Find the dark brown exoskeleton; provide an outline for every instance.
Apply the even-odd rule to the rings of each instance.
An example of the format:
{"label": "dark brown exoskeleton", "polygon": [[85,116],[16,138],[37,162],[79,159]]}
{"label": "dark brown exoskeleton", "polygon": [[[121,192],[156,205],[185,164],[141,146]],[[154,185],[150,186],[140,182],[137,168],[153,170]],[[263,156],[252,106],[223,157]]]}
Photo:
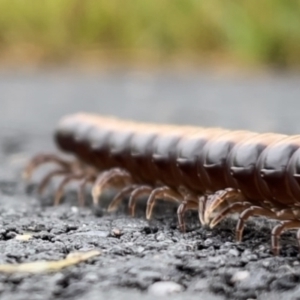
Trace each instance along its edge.
{"label": "dark brown exoskeleton", "polygon": [[[60,150],[75,155],[76,161],[72,163],[52,154],[39,155],[32,159],[24,172],[28,180],[34,169],[43,163],[54,162],[59,166],[44,177],[39,187],[41,193],[53,177],[59,175],[65,176],[56,193],[54,203],[58,204],[66,184],[73,180],[80,180],[79,191],[79,204],[84,205],[84,189],[87,183],[93,184],[92,193],[94,204],[98,205],[98,200],[104,188],[111,186],[119,188],[119,192],[114,198],[107,209],[114,211],[125,196],[129,196],[129,210],[134,215],[137,200],[143,196],[148,196],[146,216],[150,220],[156,199],[163,199],[178,202],[178,217],[180,230],[185,230],[184,213],[188,210],[198,210],[200,223],[213,227],[230,214],[239,213],[239,219],[236,230],[237,241],[241,240],[245,222],[252,216],[263,216],[282,221],[272,230],[272,248],[275,255],[279,254],[279,237],[283,231],[300,228],[300,135],[290,136],[272,133],[260,134],[247,131],[231,131],[218,128],[207,128],[136,123],[87,114],[76,114],[64,118],[59,124],[55,134],[55,140]],[[300,229],[296,236],[300,245]]]}

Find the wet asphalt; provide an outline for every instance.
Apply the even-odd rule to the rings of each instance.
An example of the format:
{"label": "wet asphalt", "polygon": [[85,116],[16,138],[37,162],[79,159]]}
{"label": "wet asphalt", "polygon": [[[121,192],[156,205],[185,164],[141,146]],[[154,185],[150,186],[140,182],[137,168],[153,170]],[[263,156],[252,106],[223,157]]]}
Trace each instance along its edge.
{"label": "wet asphalt", "polygon": [[[26,163],[35,153],[55,150],[51,134],[59,118],[66,114],[83,111],[153,122],[167,122],[205,126],[218,126],[234,129],[247,129],[261,132],[272,131],[295,134],[300,132],[299,116],[300,104],[300,77],[293,75],[266,74],[262,75],[227,75],[210,72],[173,73],[165,71],[147,72],[122,70],[94,73],[83,73],[52,70],[38,73],[0,72],[0,263],[14,263],[62,259],[71,252],[100,249],[102,255],[75,266],[50,274],[38,275],[18,274],[8,275],[0,274],[0,299],[118,299],[150,299],[156,298],[188,299],[300,299],[300,258],[294,233],[285,233],[281,240],[282,248],[280,257],[273,257],[270,251],[270,232],[274,223],[261,219],[248,221],[243,242],[238,244],[234,240],[235,219],[226,220],[214,230],[202,228],[195,214],[187,214],[188,233],[183,234],[178,231],[175,206],[161,202],[154,213],[154,217],[149,223],[144,216],[145,203],[140,203],[136,218],[129,217],[126,208],[126,203],[114,214],[107,213],[106,208],[112,194],[105,195],[98,209],[78,208],[74,183],[68,188],[62,204],[57,207],[51,206],[53,193],[58,182],[54,181],[42,198],[37,196],[36,185],[48,167],[42,168],[35,175],[31,184],[26,186],[21,177],[21,171]],[[16,235],[29,233],[34,237],[26,242],[15,239]]]}

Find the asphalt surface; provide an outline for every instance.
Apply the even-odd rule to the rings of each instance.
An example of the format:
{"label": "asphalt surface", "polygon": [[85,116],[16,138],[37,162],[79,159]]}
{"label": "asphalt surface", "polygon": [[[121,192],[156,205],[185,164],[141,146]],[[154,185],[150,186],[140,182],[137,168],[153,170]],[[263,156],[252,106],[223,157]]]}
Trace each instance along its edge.
{"label": "asphalt surface", "polygon": [[[300,299],[300,270],[298,249],[294,233],[285,233],[281,240],[282,245],[281,256],[273,257],[270,251],[270,231],[274,223],[262,219],[248,221],[243,242],[238,244],[234,240],[235,219],[226,220],[214,230],[202,229],[195,214],[187,214],[188,233],[182,234],[177,230],[176,207],[161,202],[155,211],[153,220],[149,222],[144,219],[144,203],[140,203],[136,218],[127,216],[126,203],[114,214],[106,213],[106,208],[111,195],[107,194],[96,211],[90,207],[78,208],[75,193],[76,183],[69,187],[61,205],[57,207],[51,206],[53,192],[58,183],[53,181],[44,197],[39,198],[36,193],[36,185],[48,167],[42,168],[35,175],[31,184],[27,187],[21,179],[21,170],[32,155],[41,151],[54,151],[51,133],[58,119],[64,114],[83,111],[147,121],[195,124],[203,126],[221,126],[233,129],[244,129],[293,133],[299,133],[300,77],[288,75],[227,76],[210,73],[173,74],[166,72],[149,73],[118,70],[113,72],[97,74],[82,74],[69,71],[63,72],[17,73],[1,72],[0,77],[0,246],[0,263],[15,263],[62,259],[72,252],[99,249],[102,255],[77,265],[52,274],[37,275],[19,274],[8,275],[0,274],[0,299],[117,299],[152,299],[156,297],[178,299]],[[17,240],[15,236],[29,232],[34,237],[28,242]]]}

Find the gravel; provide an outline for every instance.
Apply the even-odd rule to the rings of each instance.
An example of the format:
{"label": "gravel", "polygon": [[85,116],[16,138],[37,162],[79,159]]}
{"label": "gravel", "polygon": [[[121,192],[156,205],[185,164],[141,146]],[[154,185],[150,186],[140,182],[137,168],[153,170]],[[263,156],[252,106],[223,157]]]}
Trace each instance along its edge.
{"label": "gravel", "polygon": [[[105,195],[97,209],[93,209],[88,205],[83,208],[77,206],[75,184],[68,188],[61,204],[56,207],[51,206],[53,193],[58,183],[53,182],[43,197],[38,197],[36,193],[37,183],[48,168],[39,171],[35,175],[32,183],[26,186],[21,178],[21,170],[33,153],[43,150],[53,150],[50,133],[32,127],[21,134],[18,130],[3,130],[0,135],[0,263],[18,263],[42,260],[57,260],[65,258],[71,252],[99,249],[102,254],[87,261],[51,274],[33,275],[24,274],[0,275],[0,291],[1,299],[15,300],[20,299],[106,299],[153,299],[153,297],[179,299],[205,299],[209,300],[230,299],[299,299],[300,289],[300,269],[298,249],[294,233],[285,233],[281,240],[282,248],[280,257],[274,257],[270,251],[270,232],[273,224],[263,219],[248,221],[242,243],[236,243],[234,237],[235,219],[228,219],[212,230],[201,227],[195,213],[188,213],[186,217],[188,232],[182,235],[177,228],[176,207],[162,203],[155,210],[153,219],[148,222],[144,216],[145,203],[141,201],[137,207],[137,214],[135,218],[129,217],[126,208],[126,200],[116,213],[111,214],[105,211],[112,194]],[[20,122],[29,125],[25,121],[34,118],[27,114]],[[26,240],[19,237],[24,234],[30,234],[33,238]],[[41,111],[39,117],[46,115],[47,111]]]}

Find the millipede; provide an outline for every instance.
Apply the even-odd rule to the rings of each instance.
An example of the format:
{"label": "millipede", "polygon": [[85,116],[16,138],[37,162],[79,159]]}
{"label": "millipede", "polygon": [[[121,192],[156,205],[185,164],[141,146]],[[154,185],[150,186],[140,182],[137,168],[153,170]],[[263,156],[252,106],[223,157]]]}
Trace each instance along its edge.
{"label": "millipede", "polygon": [[300,135],[288,135],[272,133],[257,133],[243,130],[233,131],[220,128],[210,128],[156,124],[148,124],[122,120],[85,113],[78,113],[63,118],[59,123],[54,136],[57,147],[62,151],[75,156],[75,160],[67,160],[56,154],[37,154],[25,168],[24,175],[28,181],[38,166],[51,162],[58,166],[44,176],[39,185],[38,190],[41,194],[53,178],[58,175],[64,177],[55,193],[54,204],[59,204],[66,185],[73,180],[79,180],[78,191],[78,200],[80,205],[84,205],[84,191],[87,184],[92,184],[91,192],[94,205],[98,205],[99,198],[104,190],[109,187],[117,188],[117,192],[108,207],[108,211],[115,211],[125,197],[129,198],[128,207],[131,215],[135,215],[135,208],[139,198],[147,196],[146,218],[150,220],[157,198],[178,203],[177,215],[179,229],[184,232],[185,226],[184,216],[186,211],[191,210],[197,211],[200,223],[212,228],[228,216],[235,214],[239,216],[235,231],[237,241],[241,241],[245,223],[251,216],[262,216],[279,221],[271,231],[271,245],[274,255],[278,255],[280,251],[279,238],[284,231],[297,229],[297,240],[300,248]]}

